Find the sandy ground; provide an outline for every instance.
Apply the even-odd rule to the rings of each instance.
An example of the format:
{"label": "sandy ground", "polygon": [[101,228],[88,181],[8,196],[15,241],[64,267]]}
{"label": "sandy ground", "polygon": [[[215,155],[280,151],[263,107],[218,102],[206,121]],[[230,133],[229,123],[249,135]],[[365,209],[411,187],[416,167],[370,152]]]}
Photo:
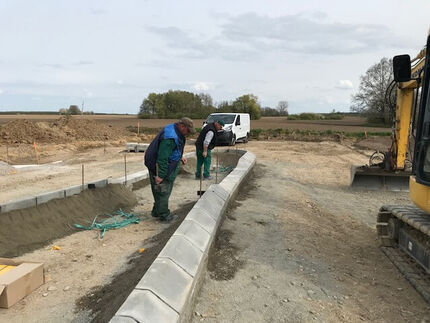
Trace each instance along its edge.
{"label": "sandy ground", "polygon": [[[208,265],[209,270],[195,308],[194,321],[232,322],[297,321],[355,322],[364,321],[390,322],[421,321],[429,318],[429,308],[377,247],[375,224],[376,213],[381,205],[391,203],[410,204],[408,194],[388,192],[357,192],[349,188],[349,165],[366,163],[371,152],[332,142],[313,143],[307,142],[253,142],[246,147],[257,155],[257,166],[248,184],[242,189],[234,206],[227,214],[220,231]],[[91,314],[76,303],[82,296],[97,297],[96,286],[109,286],[113,277],[126,269],[131,257],[146,257],[145,252],[138,256],[137,250],[142,247],[151,250],[151,237],[166,230],[169,226],[155,221],[147,215],[153,201],[148,186],[135,191],[140,201],[134,211],[143,214],[142,223],[119,230],[108,232],[103,240],[99,240],[96,232],[78,232],[19,258],[46,263],[47,283],[10,309],[0,309],[0,322],[86,322]],[[1,177],[1,198],[7,193],[10,199],[22,197],[28,192],[48,191],[57,188],[55,178],[65,181],[58,186],[80,184],[80,164],[86,160],[86,169],[94,171],[94,178],[123,176],[123,156],[119,147],[110,147],[105,155],[102,148],[66,155],[62,165],[54,165],[50,171],[35,169]],[[171,210],[196,201],[198,185],[191,174],[182,174],[176,183],[171,200]],[[142,170],[143,154],[128,154],[130,172]],[[61,250],[51,251],[52,244],[60,246]]]}
{"label": "sandy ground", "polygon": [[[53,241],[44,247],[16,258],[31,261],[43,262],[45,264],[46,284],[38,289],[9,309],[0,309],[0,322],[89,322],[95,313],[91,313],[90,309],[97,308],[97,302],[105,303],[114,300],[104,297],[101,293],[97,293],[101,286],[107,286],[108,291],[113,278],[127,281],[133,277],[135,281],[133,287],[144,273],[142,268],[134,268],[132,273],[129,269],[132,262],[149,266],[155,256],[150,251],[155,242],[150,239],[166,230],[173,224],[162,224],[150,217],[150,211],[152,207],[152,196],[149,185],[134,191],[138,200],[138,205],[131,211],[141,215],[142,222],[118,230],[108,231],[103,239],[99,239],[99,233],[95,231],[85,231],[72,234],[64,238]],[[200,183],[194,179],[192,159],[189,164],[185,167],[176,181],[170,201],[170,209],[174,213],[187,204],[189,209],[197,199],[197,192]],[[151,257],[148,265],[144,261],[135,261],[136,257],[142,258]],[[202,189],[205,190],[213,181],[204,181]],[[98,160],[93,161],[95,170],[103,162]],[[48,178],[45,182],[45,188],[49,188],[51,184]],[[60,246],[61,250],[51,250],[53,245]],[[116,164],[115,160],[108,164],[114,168]],[[233,159],[229,158],[228,162],[220,162],[225,166]],[[144,252],[139,255],[138,249],[145,248]],[[227,174],[219,174],[219,181]],[[88,158],[93,158],[96,153],[92,152]],[[159,243],[166,243],[168,236]],[[138,155],[135,160],[141,159],[143,155]],[[156,250],[161,251],[162,244]],[[120,273],[128,269],[125,275]],[[93,301],[94,296],[100,297]],[[123,299],[119,303],[118,308],[122,303]],[[106,294],[106,289],[101,291]]]}
{"label": "sandy ground", "polygon": [[252,178],[241,191],[236,204],[228,213],[220,230],[208,264],[208,270],[195,306],[193,322],[363,322],[424,322],[430,320],[430,308],[377,247],[375,224],[376,215],[380,205],[392,203],[410,204],[408,193],[382,192],[358,192],[349,188],[349,164],[365,163],[367,156],[335,143],[270,142],[250,144],[250,149],[257,154],[257,165]]}

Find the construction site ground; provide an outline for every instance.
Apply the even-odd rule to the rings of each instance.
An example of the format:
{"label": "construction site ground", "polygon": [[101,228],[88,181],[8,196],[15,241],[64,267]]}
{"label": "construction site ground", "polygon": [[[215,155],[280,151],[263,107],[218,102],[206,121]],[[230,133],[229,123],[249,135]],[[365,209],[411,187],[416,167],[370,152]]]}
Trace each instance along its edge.
{"label": "construction site ground", "polygon": [[[351,142],[252,141],[238,146],[252,151],[257,157],[257,164],[252,176],[241,190],[236,201],[228,211],[209,259],[208,270],[195,306],[194,320],[214,322],[273,321],[320,321],[358,322],[365,321],[394,322],[430,320],[429,307],[378,248],[375,226],[377,211],[382,204],[411,204],[407,193],[354,191],[349,186],[349,165],[367,163],[373,145],[385,145],[384,139],[370,139],[360,143],[359,148]],[[0,308],[0,322],[32,322],[85,321],[96,313],[101,321],[106,320],[117,304],[113,304],[115,293],[127,294],[127,282],[138,280],[136,268],[147,268],[156,254],[197,199],[198,182],[193,179],[192,168],[177,178],[171,199],[171,208],[181,216],[174,224],[160,224],[148,215],[153,199],[148,185],[136,190],[138,203],[133,211],[143,214],[141,223],[117,230],[107,232],[104,239],[99,239],[96,231],[77,232],[55,241],[50,241],[43,247],[19,256],[20,259],[40,261],[45,263],[47,283],[8,310]],[[86,180],[124,176],[124,156],[122,144],[109,144],[105,150],[100,142],[92,148],[70,149],[72,143],[63,146],[47,145],[43,162],[61,162],[40,166],[6,171],[8,165],[3,164],[0,185],[1,202],[22,198],[31,195],[81,183],[81,164],[85,165]],[[129,173],[143,170],[143,154],[128,153],[127,158],[127,169]],[[61,250],[51,250],[53,245],[61,246]],[[193,145],[188,145],[185,151],[193,151]],[[31,154],[25,163],[31,163]],[[137,253],[142,246],[146,251]]]}

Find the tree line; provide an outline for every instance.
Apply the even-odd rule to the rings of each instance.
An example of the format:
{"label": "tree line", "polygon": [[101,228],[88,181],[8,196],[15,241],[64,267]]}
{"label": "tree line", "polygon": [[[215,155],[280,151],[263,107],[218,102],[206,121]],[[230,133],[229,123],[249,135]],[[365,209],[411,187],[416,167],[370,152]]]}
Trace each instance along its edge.
{"label": "tree line", "polygon": [[[252,94],[246,94],[239,97],[232,101],[222,101],[215,105],[211,96],[205,93],[197,94],[185,91],[173,90],[162,93],[150,93],[143,101],[139,110],[139,118],[179,118],[185,116],[195,119],[205,119],[210,114],[215,112],[222,113],[249,113],[252,120],[259,119],[267,113],[274,113],[268,108],[261,108],[258,101],[258,97]],[[282,100],[281,110],[278,109],[279,115],[287,115],[288,102]]]}

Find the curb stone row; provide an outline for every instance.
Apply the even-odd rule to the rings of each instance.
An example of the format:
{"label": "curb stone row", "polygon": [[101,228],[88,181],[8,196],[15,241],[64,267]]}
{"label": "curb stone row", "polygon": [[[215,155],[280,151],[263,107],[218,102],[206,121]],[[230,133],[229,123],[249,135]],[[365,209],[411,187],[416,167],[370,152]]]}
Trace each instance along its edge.
{"label": "curb stone row", "polygon": [[242,150],[237,150],[242,156],[234,170],[218,184],[212,184],[191,210],[132,292],[124,302],[110,322],[115,323],[146,322],[188,322],[192,312],[193,300],[200,286],[210,247],[215,237],[219,224],[230,200],[234,198],[242,181],[246,178],[256,162],[256,158],[253,153]]}

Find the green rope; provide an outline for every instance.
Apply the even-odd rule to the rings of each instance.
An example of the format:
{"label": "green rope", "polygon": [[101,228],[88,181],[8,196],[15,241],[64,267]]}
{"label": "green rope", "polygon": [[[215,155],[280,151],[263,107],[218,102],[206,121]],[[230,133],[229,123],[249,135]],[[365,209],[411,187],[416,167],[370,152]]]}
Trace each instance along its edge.
{"label": "green rope", "polygon": [[224,172],[226,173],[232,170],[233,168],[233,166],[227,166],[225,167],[221,165],[218,168],[218,172],[220,173],[224,173]]}
{"label": "green rope", "polygon": [[116,211],[115,210],[114,215],[108,214],[104,214],[110,218],[97,222],[97,215],[94,219],[91,226],[85,226],[77,224],[73,224],[76,228],[84,230],[91,230],[95,229],[100,230],[100,238],[102,239],[107,231],[109,230],[122,228],[131,224],[134,223],[136,224],[140,222],[140,218],[136,215],[131,213],[126,213],[120,209]]}

